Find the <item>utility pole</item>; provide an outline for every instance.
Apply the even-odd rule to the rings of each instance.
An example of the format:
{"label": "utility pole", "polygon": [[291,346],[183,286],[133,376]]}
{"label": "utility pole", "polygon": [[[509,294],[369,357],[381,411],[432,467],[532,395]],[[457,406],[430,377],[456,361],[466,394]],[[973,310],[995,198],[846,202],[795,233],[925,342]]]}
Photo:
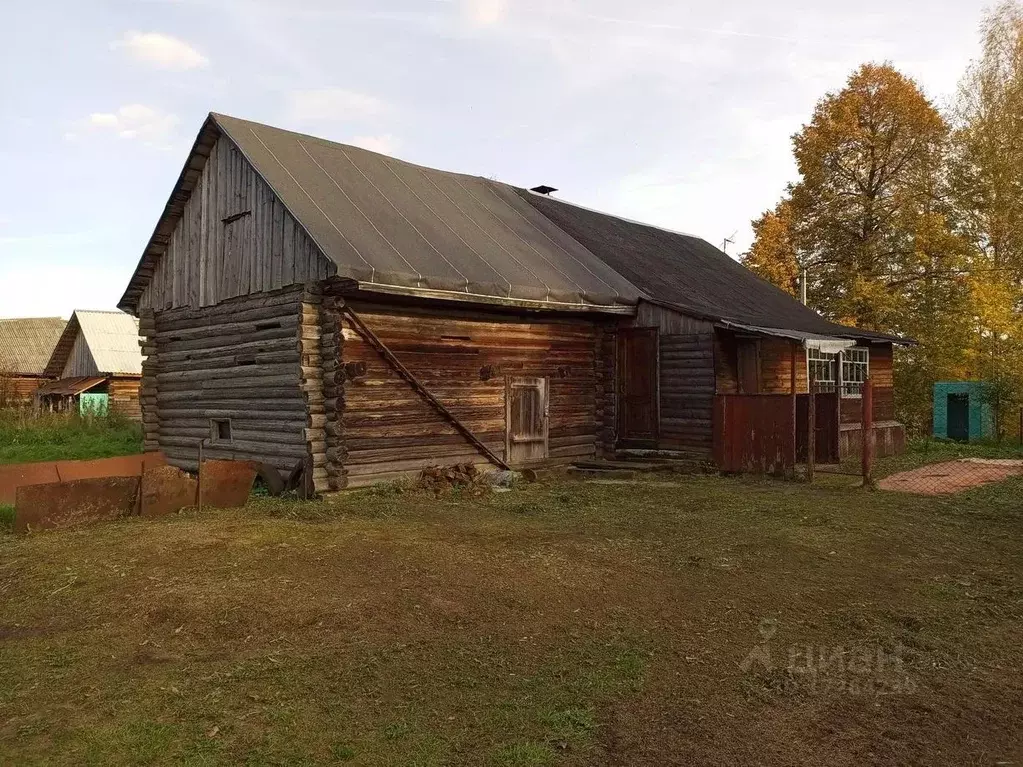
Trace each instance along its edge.
{"label": "utility pole", "polygon": [[803,305],[807,305],[807,271],[805,267],[801,268],[800,287],[801,301]]}

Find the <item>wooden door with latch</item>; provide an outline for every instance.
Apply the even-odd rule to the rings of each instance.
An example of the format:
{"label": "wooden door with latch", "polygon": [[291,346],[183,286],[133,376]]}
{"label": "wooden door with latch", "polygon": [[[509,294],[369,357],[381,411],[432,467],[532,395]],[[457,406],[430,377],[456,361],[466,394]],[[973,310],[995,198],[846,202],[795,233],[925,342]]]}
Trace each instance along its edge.
{"label": "wooden door with latch", "polygon": [[514,377],[506,379],[506,447],[505,462],[513,466],[540,463],[548,458],[549,388],[547,378],[528,377]]}

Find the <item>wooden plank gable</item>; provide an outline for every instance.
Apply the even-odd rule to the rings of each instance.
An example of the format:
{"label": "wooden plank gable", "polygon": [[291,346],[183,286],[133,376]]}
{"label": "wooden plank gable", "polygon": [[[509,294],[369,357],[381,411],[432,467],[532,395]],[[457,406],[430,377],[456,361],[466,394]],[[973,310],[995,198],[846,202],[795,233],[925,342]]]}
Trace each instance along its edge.
{"label": "wooden plank gable", "polygon": [[173,308],[211,306],[229,298],[274,290],[332,276],[336,270],[229,138],[221,136],[213,146],[203,169],[183,208],[181,216],[168,238],[166,250],[154,265],[152,278],[139,299],[139,309],[165,310]]}

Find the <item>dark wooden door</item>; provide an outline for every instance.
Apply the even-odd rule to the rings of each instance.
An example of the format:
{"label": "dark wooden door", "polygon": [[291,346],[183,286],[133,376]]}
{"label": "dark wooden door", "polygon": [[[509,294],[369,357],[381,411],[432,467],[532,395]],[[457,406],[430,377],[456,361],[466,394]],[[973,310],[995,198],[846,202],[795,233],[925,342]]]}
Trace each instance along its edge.
{"label": "dark wooden door", "polygon": [[760,375],[759,344],[757,340],[738,340],[737,349],[737,363],[739,390],[741,394],[759,394],[761,389],[760,382]]}
{"label": "dark wooden door", "polygon": [[619,367],[619,438],[626,446],[645,447],[655,447],[658,435],[658,389],[657,385],[658,355],[658,328],[635,328],[620,330]]}
{"label": "dark wooden door", "polygon": [[546,378],[508,378],[506,386],[506,461],[511,466],[541,462],[548,457],[548,382]]}
{"label": "dark wooden door", "polygon": [[949,394],[947,401],[947,436],[951,439],[964,442],[969,441],[970,431],[969,404],[969,396],[965,394]]}

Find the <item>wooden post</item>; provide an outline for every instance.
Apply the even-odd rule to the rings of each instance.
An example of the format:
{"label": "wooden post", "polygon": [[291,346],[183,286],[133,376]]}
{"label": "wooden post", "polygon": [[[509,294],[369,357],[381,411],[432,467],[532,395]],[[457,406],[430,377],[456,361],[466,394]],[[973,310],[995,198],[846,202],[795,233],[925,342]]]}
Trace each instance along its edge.
{"label": "wooden post", "polygon": [[790,383],[791,399],[792,431],[791,437],[792,439],[792,460],[793,472],[795,472],[795,467],[798,460],[798,447],[797,410],[797,351],[803,347],[798,343],[793,341],[791,351]]}
{"label": "wooden post", "polygon": [[862,391],[862,416],[861,425],[862,447],[862,470],[864,487],[873,488],[871,476],[874,450],[873,419],[873,388],[871,378],[868,376],[864,383]]}
{"label": "wooden post", "polygon": [[808,406],[807,427],[808,431],[807,440],[807,481],[812,483],[814,479],[816,440],[816,414],[815,391],[815,379],[814,372],[811,368],[808,372]]}
{"label": "wooden post", "polygon": [[197,510],[201,513],[203,504],[203,486],[202,482],[203,450],[205,439],[199,441],[198,452],[197,477]]}

